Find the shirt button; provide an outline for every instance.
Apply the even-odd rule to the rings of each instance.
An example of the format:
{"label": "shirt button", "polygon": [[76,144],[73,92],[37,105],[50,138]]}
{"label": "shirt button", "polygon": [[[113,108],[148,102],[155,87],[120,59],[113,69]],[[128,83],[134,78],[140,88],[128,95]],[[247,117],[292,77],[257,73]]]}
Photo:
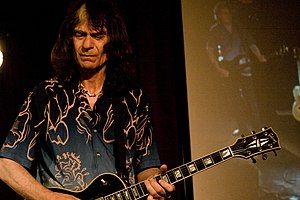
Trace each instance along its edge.
{"label": "shirt button", "polygon": [[100,152],[97,152],[96,154],[99,158],[101,156]]}
{"label": "shirt button", "polygon": [[95,133],[97,133],[97,130],[95,129],[92,131]]}

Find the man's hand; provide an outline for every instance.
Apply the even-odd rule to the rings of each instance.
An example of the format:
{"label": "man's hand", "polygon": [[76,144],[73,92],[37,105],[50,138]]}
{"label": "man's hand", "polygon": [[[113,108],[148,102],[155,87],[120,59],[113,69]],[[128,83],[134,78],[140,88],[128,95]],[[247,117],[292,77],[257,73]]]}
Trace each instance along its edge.
{"label": "man's hand", "polygon": [[166,198],[170,198],[171,195],[169,194],[175,190],[175,186],[163,180],[159,180],[158,183],[155,178],[153,178],[155,175],[163,173],[167,171],[167,165],[163,164],[157,171],[156,169],[156,173],[152,175],[145,180],[145,184],[147,189],[149,193],[147,200],[151,200],[156,199],[161,200]]}

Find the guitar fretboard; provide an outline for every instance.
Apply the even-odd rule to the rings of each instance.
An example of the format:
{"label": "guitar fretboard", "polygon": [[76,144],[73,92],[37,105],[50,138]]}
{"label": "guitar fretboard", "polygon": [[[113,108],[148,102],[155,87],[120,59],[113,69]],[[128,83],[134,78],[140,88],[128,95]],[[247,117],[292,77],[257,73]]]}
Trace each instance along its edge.
{"label": "guitar fretboard", "polygon": [[[227,147],[223,149],[203,157],[182,165],[157,176],[154,177],[157,181],[161,179],[169,183],[173,184],[192,176],[198,173],[216,165],[233,157],[231,147]],[[148,191],[143,181],[138,183],[117,192],[111,194],[107,196],[99,198],[102,200],[137,200],[142,198],[148,195]]]}

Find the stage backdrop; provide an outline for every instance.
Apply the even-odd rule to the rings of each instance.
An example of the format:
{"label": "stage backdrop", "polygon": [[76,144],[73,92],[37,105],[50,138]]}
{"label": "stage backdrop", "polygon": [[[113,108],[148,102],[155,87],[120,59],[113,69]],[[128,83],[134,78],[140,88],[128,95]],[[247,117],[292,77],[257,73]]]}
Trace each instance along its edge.
{"label": "stage backdrop", "polygon": [[[260,155],[254,165],[251,160],[237,159],[232,159],[205,171],[193,177],[194,200],[219,200],[227,199],[234,200],[273,199],[282,198],[299,199],[300,178],[299,152],[300,130],[299,123],[291,116],[291,106],[293,102],[292,90],[294,85],[298,84],[296,65],[292,55],[269,60],[261,69],[255,69],[254,78],[259,99],[262,118],[262,127],[272,127],[279,136],[283,148],[278,153],[277,157],[269,153],[269,158],[263,162]],[[204,156],[234,143],[239,136],[230,135],[236,123],[226,111],[222,91],[217,86],[217,79],[208,60],[205,50],[205,44],[210,26],[214,23],[212,10],[217,0],[182,0],[182,8],[185,56],[188,98],[191,151],[192,159]],[[250,3],[239,9],[247,8],[250,12],[245,16],[248,24],[244,24],[253,34],[257,40],[258,45],[265,54],[272,51],[283,44],[292,47],[299,46],[299,18],[296,11],[298,7],[297,1],[262,1],[247,1]],[[227,1],[237,3],[239,1]],[[248,136],[250,132],[244,134]]]}

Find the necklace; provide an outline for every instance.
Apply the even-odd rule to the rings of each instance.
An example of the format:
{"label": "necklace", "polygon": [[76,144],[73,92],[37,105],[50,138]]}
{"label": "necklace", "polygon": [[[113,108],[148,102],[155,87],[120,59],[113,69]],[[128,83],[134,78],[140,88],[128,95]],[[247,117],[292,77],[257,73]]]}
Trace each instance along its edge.
{"label": "necklace", "polygon": [[93,94],[88,92],[84,87],[82,83],[80,83],[80,87],[81,91],[89,97],[93,97],[91,98],[97,97],[102,93],[102,89],[98,92],[97,93],[93,93]]}

